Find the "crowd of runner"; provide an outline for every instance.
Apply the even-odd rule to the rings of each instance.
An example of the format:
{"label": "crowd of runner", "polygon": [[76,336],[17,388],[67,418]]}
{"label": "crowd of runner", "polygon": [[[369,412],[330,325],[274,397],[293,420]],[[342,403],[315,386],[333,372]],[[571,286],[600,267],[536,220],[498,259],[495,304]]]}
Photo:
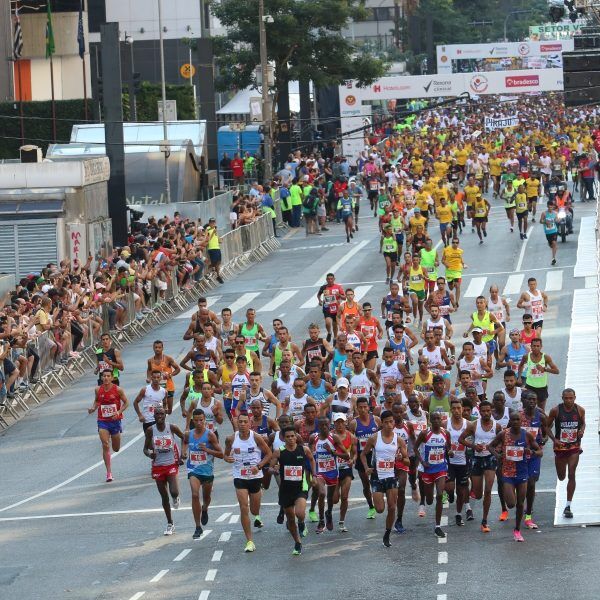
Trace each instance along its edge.
{"label": "crowd of runner", "polygon": [[[497,489],[501,510],[497,520],[506,521],[515,507],[513,539],[523,543],[522,528],[537,529],[534,516],[535,490],[543,456],[553,455],[558,479],[568,479],[564,516],[569,519],[586,416],[572,389],[563,389],[560,403],[548,410],[546,406],[558,366],[544,350],[543,333],[553,325],[543,322],[550,300],[532,276],[513,309],[494,284],[473,303],[461,300],[461,283],[465,260],[460,236],[471,230],[485,243],[490,205],[497,202],[506,209],[506,231],[527,240],[528,219],[544,229],[554,266],[560,220],[574,209],[568,179],[578,184],[582,200],[594,201],[598,138],[592,111],[566,112],[558,100],[539,96],[539,103],[515,103],[524,123],[515,129],[486,132],[480,128],[484,106],[434,110],[372,134],[385,140],[371,139],[353,168],[341,157],[292,156],[274,182],[283,201],[283,214],[291,227],[300,226],[302,214],[308,236],[341,222],[348,241],[358,234],[359,208],[378,219],[388,290],[383,297],[357,303],[353,288],[338,283],[330,272],[316,295],[322,312],[296,339],[281,319],[273,319],[270,327],[257,322],[254,308],[235,316],[227,306],[214,313],[202,296],[184,336],[191,349],[179,363],[166,353],[162,341],[154,342],[144,382],[132,403],[145,432],[144,453],[149,459],[167,520],[166,536],[175,532],[172,511],[180,505],[179,466],[185,464],[190,487],[196,540],[208,522],[215,468],[220,459],[230,464],[248,552],[255,551],[253,529],[262,528],[261,501],[263,491],[277,485],[280,510],[276,522],[286,525],[298,555],[312,522],[318,535],[334,529],[334,511],[339,510],[337,531],[346,533],[349,496],[355,477],[367,504],[366,519],[385,513],[382,543],[389,548],[393,531],[403,535],[407,492],[421,519],[433,505],[432,531],[441,539],[443,505],[452,504],[457,527],[478,518],[483,535],[490,532],[494,518],[490,515],[492,491]],[[108,480],[112,482],[111,451],[119,450],[122,413],[130,404],[118,382],[123,360],[104,335],[103,352],[98,354],[98,386],[90,413],[96,413]],[[458,309],[468,314],[469,327],[455,330]],[[432,242],[433,231],[440,230],[441,252]],[[176,390],[175,377],[184,372],[183,389]]]}

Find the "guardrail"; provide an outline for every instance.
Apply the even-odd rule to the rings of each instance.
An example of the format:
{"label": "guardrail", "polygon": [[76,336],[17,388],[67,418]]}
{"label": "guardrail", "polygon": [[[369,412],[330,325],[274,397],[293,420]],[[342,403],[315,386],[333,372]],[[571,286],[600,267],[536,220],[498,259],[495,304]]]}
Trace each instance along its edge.
{"label": "guardrail", "polygon": [[[110,331],[113,345],[119,349],[185,310],[197,301],[198,296],[205,293],[217,285],[215,280],[209,275],[198,281],[191,279],[182,285],[177,270],[173,270],[164,282],[153,281],[147,291],[139,287],[126,289],[119,301],[117,307],[106,304],[83,315],[81,324],[83,336],[77,348],[73,349],[73,338],[72,327],[41,332],[27,342],[26,347],[14,349],[12,357],[17,366],[23,365],[29,385],[23,389],[6,390],[6,386],[0,386],[0,428],[6,428],[19,419],[34,406],[50,398],[97,365],[96,350],[101,334]],[[274,235],[271,216],[266,214],[251,223],[227,233],[221,237],[222,262],[221,267],[222,276],[229,277],[263,259],[281,245]],[[111,329],[109,320],[115,321],[114,311],[118,311],[123,323],[122,329]],[[102,327],[99,320],[98,316],[102,316]]]}
{"label": "guardrail", "polygon": [[[600,307],[600,199],[597,192],[595,229],[596,235],[596,270],[598,302],[598,306]],[[599,327],[598,327],[597,350],[597,355],[600,360],[600,314],[597,315]],[[599,412],[600,410],[600,372],[597,381],[597,395],[599,403]],[[598,432],[600,435],[600,418],[598,421]]]}

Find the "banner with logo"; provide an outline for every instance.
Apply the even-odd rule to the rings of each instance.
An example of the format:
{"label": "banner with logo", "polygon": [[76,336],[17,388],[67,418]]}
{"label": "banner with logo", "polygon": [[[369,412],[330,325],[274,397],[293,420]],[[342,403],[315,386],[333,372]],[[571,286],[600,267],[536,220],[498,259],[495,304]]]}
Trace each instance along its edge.
{"label": "banner with logo", "polygon": [[484,125],[486,131],[492,131],[498,129],[502,129],[506,128],[515,127],[519,124],[519,117],[515,115],[510,117],[502,118],[484,117]]}

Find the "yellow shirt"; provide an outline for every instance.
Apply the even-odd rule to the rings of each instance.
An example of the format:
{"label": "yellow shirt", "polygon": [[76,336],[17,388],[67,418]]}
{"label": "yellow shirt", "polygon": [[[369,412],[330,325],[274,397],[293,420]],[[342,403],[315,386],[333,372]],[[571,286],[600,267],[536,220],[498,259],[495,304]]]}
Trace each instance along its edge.
{"label": "yellow shirt", "polygon": [[481,191],[478,185],[471,186],[467,185],[464,188],[466,199],[466,203],[469,207],[474,204],[476,196]]}
{"label": "yellow shirt", "polygon": [[422,159],[418,158],[414,158],[411,163],[412,169],[415,174],[421,174],[423,171],[424,162]]}
{"label": "yellow shirt", "polygon": [[440,188],[439,187],[435,189],[433,193],[433,198],[437,209],[441,198],[446,198],[444,199],[449,200],[449,193],[448,189],[444,187]]}
{"label": "yellow shirt", "polygon": [[409,222],[410,230],[412,234],[416,233],[418,225],[422,225],[425,230],[427,221],[422,215],[417,216],[416,215],[410,219]]}
{"label": "yellow shirt", "polygon": [[461,166],[465,166],[467,161],[468,156],[469,152],[465,149],[458,149],[455,153],[455,157],[457,161],[457,164]]}
{"label": "yellow shirt", "polygon": [[463,267],[462,257],[463,255],[463,248],[453,248],[452,246],[448,246],[443,249],[442,259],[447,269],[455,271],[462,271]]}
{"label": "yellow shirt", "polygon": [[423,291],[425,287],[425,278],[423,274],[423,267],[419,266],[416,270],[411,265],[409,275],[409,289],[415,291]]}
{"label": "yellow shirt", "polygon": [[436,187],[434,183],[430,180],[430,181],[423,184],[422,188],[421,186],[421,191],[431,195],[435,188]]}
{"label": "yellow shirt", "polygon": [[426,211],[429,210],[429,202],[428,204],[429,195],[425,193],[421,192],[420,192],[415,195],[416,206],[422,211]]}
{"label": "yellow shirt", "polygon": [[526,193],[517,193],[515,197],[516,209],[516,213],[522,213],[528,210],[527,196]]}
{"label": "yellow shirt", "polygon": [[443,206],[439,205],[436,210],[438,219],[441,224],[446,224],[451,223],[452,219],[452,210],[449,205]]}
{"label": "yellow shirt", "polygon": [[502,160],[499,158],[490,158],[489,163],[490,175],[495,176],[500,176],[502,172]]}
{"label": "yellow shirt", "polygon": [[433,166],[435,174],[439,177],[443,177],[446,173],[448,168],[448,166],[445,162],[441,161],[436,161]]}
{"label": "yellow shirt", "polygon": [[527,198],[537,197],[539,193],[540,180],[536,178],[530,178],[526,180],[526,190]]}

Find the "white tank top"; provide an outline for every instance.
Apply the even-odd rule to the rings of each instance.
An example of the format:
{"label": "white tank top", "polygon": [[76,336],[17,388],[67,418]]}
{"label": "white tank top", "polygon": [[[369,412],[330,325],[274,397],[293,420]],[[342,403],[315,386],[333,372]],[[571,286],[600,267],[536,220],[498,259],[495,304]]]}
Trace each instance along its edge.
{"label": "white tank top", "polygon": [[157,407],[162,407],[164,399],[167,393],[165,389],[161,387],[156,391],[151,385],[147,385],[141,403],[141,411],[146,423],[154,422],[154,412]]}
{"label": "white tank top", "polygon": [[395,464],[395,460],[398,448],[398,440],[397,435],[393,435],[390,443],[384,442],[381,431],[378,431],[374,452],[375,467],[379,481],[389,478],[395,477],[395,472],[394,468]]}
{"label": "white tank top", "polygon": [[453,456],[449,456],[449,461],[451,464],[462,465],[466,464],[465,446],[459,443],[460,436],[467,427],[468,423],[466,419],[462,418],[462,426],[458,429],[454,429],[451,418],[448,420],[447,429],[450,436],[451,446],[451,450],[454,452]]}
{"label": "white tank top", "polygon": [[530,299],[528,305],[534,321],[543,320],[544,314],[543,301],[543,297],[540,291],[538,289],[536,295],[532,294],[530,290],[527,290],[527,293]]}
{"label": "white tank top", "polygon": [[365,396],[367,397],[371,395],[372,384],[370,380],[367,375],[367,370],[363,368],[363,371],[359,374],[353,374],[350,379],[350,393],[356,397]]}
{"label": "white tank top", "polygon": [[488,300],[488,311],[495,316],[499,323],[504,323],[506,319],[505,309],[504,305],[500,296],[498,296],[498,300],[495,304],[489,297]]}
{"label": "white tank top", "polygon": [[277,395],[279,401],[283,403],[285,399],[293,394],[293,385],[295,378],[290,375],[290,382],[285,382],[280,376],[276,382],[276,386],[279,391]]}
{"label": "white tank top", "polygon": [[[217,349],[219,339],[214,335],[211,340],[206,340],[205,344],[206,348],[214,352],[215,355],[218,355]],[[217,365],[212,358],[209,360],[208,367],[210,369],[216,369]]]}
{"label": "white tank top", "polygon": [[447,320],[442,317],[437,321],[433,321],[429,318],[426,323],[427,331],[432,331],[434,327],[442,327],[442,333],[443,337],[446,337],[446,324]]}
{"label": "white tank top", "polygon": [[[478,357],[474,357],[472,361],[468,363],[465,358],[460,359],[458,367],[459,371],[466,370],[472,373],[478,373],[482,376],[483,371]],[[483,394],[483,384],[481,379],[473,379],[472,383],[476,390],[478,395]]]}
{"label": "white tank top", "polygon": [[156,424],[152,426],[152,434],[153,448],[155,452],[155,457],[153,461],[153,466],[169,466],[175,464],[175,440],[170,427],[169,423],[165,421],[165,427],[163,431],[159,431]]}
{"label": "white tank top", "polygon": [[507,426],[509,421],[510,414],[510,410],[509,407],[505,406],[504,413],[502,417],[502,418],[496,420],[497,424],[498,422],[504,430]]}
{"label": "white tank top", "polygon": [[291,415],[294,422],[298,420],[303,416],[304,410],[308,400],[308,395],[306,394],[299,398],[292,394],[289,398],[288,414]]}
{"label": "white tank top", "polygon": [[397,392],[401,391],[401,387],[398,382],[402,380],[402,375],[399,369],[396,360],[391,365],[387,366],[384,362],[379,365],[380,373],[380,396],[382,396],[387,383],[394,383]]}
{"label": "white tank top", "polygon": [[263,473],[259,470],[256,474],[253,474],[251,469],[259,464],[261,460],[261,452],[257,444],[255,432],[250,431],[248,439],[244,440],[240,438],[239,432],[235,432],[232,447],[232,454],[234,461],[232,467],[233,477],[239,479],[259,479],[263,477]]}
{"label": "white tank top", "polygon": [[510,410],[514,411],[518,411],[522,410],[522,403],[521,399],[522,393],[522,388],[518,387],[514,387],[514,392],[516,392],[514,397],[511,397],[509,393],[505,387],[501,390],[505,397],[506,405]]}
{"label": "white tank top", "polygon": [[331,405],[331,412],[336,413],[340,412],[345,414],[349,414],[352,408],[351,396],[349,396],[345,399],[340,398],[338,393],[336,392],[333,397]]}
{"label": "white tank top", "polygon": [[488,351],[488,347],[486,343],[484,342],[479,343],[481,344],[475,344],[477,343],[473,342],[474,348],[474,355],[475,357],[484,359],[484,361],[487,361]]}
{"label": "white tank top", "polygon": [[427,430],[427,417],[424,411],[421,411],[420,417],[415,415],[408,408],[406,417],[413,426],[414,431],[416,436],[421,432]]}
{"label": "white tank top", "polygon": [[215,401],[214,397],[211,397],[210,403],[206,406],[202,404],[202,400],[197,404],[197,408],[202,409],[205,414],[206,424],[206,428],[210,431],[216,431],[216,424],[213,409],[215,405]]}
{"label": "white tank top", "polygon": [[489,431],[484,430],[481,425],[481,417],[477,421],[474,438],[474,444],[479,444],[485,447],[484,451],[479,452],[475,451],[473,455],[480,457],[490,456],[490,452],[487,447],[496,436],[496,422],[492,417],[491,420],[492,425]]}
{"label": "white tank top", "polygon": [[348,333],[347,336],[347,343],[351,344],[353,347],[360,351],[361,349],[361,341],[359,336],[355,333]]}
{"label": "white tank top", "polygon": [[441,375],[445,373],[445,370],[440,369],[439,367],[434,367],[430,365],[442,365],[441,351],[441,347],[435,347],[433,351],[429,351],[425,345],[422,350],[422,355],[428,359],[429,369],[433,374],[437,374]]}
{"label": "white tank top", "polygon": [[263,388],[260,388],[258,393],[255,397],[250,391],[249,395],[250,399],[249,404],[256,400],[260,400],[262,407],[262,411],[263,415],[268,415],[270,407],[270,403],[265,396]]}
{"label": "white tank top", "polygon": [[413,443],[410,436],[405,422],[404,421],[401,427],[396,426],[394,430],[397,436],[404,441],[408,450],[409,456],[414,456],[414,450]]}

